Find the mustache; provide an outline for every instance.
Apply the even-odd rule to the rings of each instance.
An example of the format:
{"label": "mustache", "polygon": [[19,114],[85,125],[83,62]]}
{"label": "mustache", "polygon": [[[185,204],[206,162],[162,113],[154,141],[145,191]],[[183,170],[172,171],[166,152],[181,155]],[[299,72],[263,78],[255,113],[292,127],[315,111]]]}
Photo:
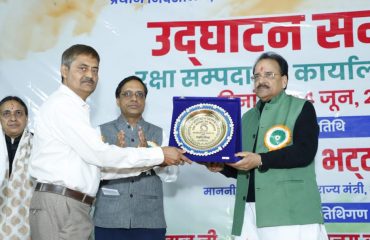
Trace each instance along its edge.
{"label": "mustache", "polygon": [[86,83],[95,84],[95,80],[94,82],[93,79],[89,77],[84,77],[81,82],[82,83]]}
{"label": "mustache", "polygon": [[256,89],[259,89],[264,88],[268,89],[271,88],[267,85],[265,84],[261,84],[257,86]]}

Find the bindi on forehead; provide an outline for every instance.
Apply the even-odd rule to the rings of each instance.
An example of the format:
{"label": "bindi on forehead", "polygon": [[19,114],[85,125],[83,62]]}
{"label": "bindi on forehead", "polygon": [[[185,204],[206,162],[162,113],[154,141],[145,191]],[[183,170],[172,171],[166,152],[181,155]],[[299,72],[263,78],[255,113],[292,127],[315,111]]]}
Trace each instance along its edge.
{"label": "bindi on forehead", "polygon": [[257,68],[258,72],[264,72],[264,68],[265,70],[264,66],[261,65]]}
{"label": "bindi on forehead", "polygon": [[2,109],[5,110],[10,110],[12,111],[24,109],[23,108],[20,104],[16,103],[18,102],[11,101],[9,102],[7,102],[3,104]]}
{"label": "bindi on forehead", "polygon": [[15,107],[14,103],[10,103],[10,108],[12,111]]}

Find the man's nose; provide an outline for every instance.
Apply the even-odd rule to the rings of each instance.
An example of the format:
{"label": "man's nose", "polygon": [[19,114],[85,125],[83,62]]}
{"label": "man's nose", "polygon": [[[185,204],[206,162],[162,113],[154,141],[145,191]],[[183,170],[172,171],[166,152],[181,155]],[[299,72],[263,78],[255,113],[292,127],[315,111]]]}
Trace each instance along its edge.
{"label": "man's nose", "polygon": [[136,94],[134,92],[131,97],[132,100],[137,101],[138,98]]}
{"label": "man's nose", "polygon": [[89,78],[93,78],[93,73],[92,68],[90,68],[85,72],[85,76]]}
{"label": "man's nose", "polygon": [[268,80],[266,77],[262,75],[259,79],[258,81],[260,85],[261,84],[267,82]]}

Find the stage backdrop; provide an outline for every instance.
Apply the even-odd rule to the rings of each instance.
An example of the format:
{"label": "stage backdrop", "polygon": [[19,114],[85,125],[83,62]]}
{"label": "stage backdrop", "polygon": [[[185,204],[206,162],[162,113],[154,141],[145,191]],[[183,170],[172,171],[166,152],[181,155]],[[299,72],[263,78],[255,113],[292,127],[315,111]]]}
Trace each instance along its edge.
{"label": "stage backdrop", "polygon": [[[317,179],[323,203],[322,207],[327,229],[331,239],[370,239],[370,36],[370,2],[365,0],[340,0],[332,1],[310,0],[257,0],[251,1],[233,0],[71,0],[0,0],[0,98],[9,95],[17,95],[25,99],[30,109],[30,128],[33,129],[33,119],[40,106],[61,83],[59,70],[62,52],[72,44],[81,43],[90,45],[97,49],[101,57],[99,86],[89,100],[92,107],[92,122],[95,126],[113,119],[120,114],[115,102],[114,91],[119,81],[127,76],[135,74],[144,79],[149,89],[145,114],[146,120],[163,127],[169,135],[173,96],[240,97],[242,114],[251,108],[257,100],[252,90],[251,69],[256,58],[264,51],[275,51],[285,56],[290,65],[288,90],[290,94],[311,100],[316,108],[320,130],[320,143],[316,158]],[[168,227],[168,239],[230,239],[235,189],[235,180],[226,178],[219,174],[210,172],[203,166],[194,164],[181,167],[178,181],[164,185],[165,199],[165,210]]]}

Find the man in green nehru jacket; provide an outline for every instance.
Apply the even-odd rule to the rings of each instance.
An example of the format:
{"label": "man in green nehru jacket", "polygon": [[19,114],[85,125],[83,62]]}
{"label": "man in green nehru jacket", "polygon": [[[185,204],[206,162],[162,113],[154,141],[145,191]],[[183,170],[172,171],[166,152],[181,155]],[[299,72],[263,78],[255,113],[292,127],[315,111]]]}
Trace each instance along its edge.
{"label": "man in green nehru jacket", "polygon": [[253,68],[254,91],[259,98],[257,105],[242,116],[242,133],[243,151],[235,154],[242,159],[235,163],[224,165],[215,163],[207,165],[209,171],[220,172],[226,176],[237,178],[237,186],[232,233],[239,240],[319,240],[328,239],[324,225],[321,210],[321,201],[316,180],[314,159],[317,151],[319,131],[314,107],[310,102],[286,94],[285,90],[288,83],[288,65],[286,60],[281,56],[273,52],[265,52],[258,58]]}

